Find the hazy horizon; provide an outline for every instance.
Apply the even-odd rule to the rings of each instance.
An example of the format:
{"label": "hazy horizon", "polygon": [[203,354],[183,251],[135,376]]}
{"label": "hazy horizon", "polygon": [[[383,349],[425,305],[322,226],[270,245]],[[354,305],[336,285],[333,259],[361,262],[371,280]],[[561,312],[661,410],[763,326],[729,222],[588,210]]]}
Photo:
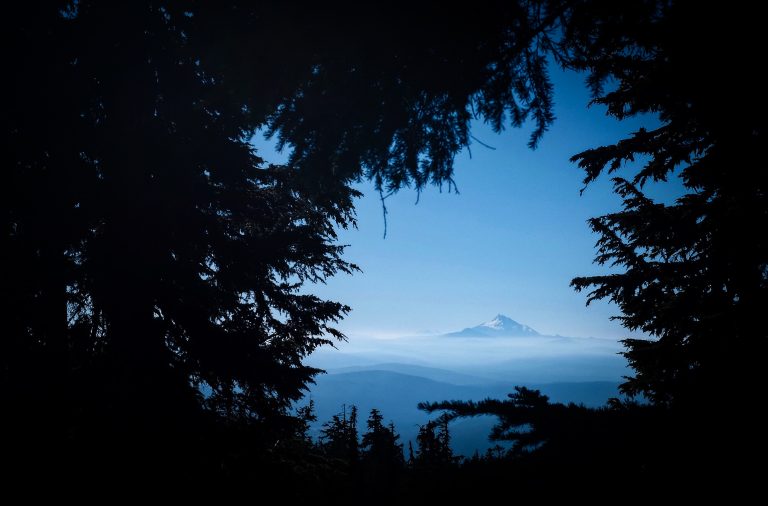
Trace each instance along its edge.
{"label": "hazy horizon", "polygon": [[[573,402],[595,407],[604,405],[608,398],[620,396],[618,388],[623,376],[630,373],[626,361],[619,353],[621,346],[615,339],[605,338],[532,335],[508,335],[514,332],[531,332],[524,322],[508,319],[501,313],[478,325],[453,331],[484,329],[493,335],[466,337],[460,332],[454,334],[375,337],[355,335],[333,347],[321,347],[303,361],[308,365],[322,369],[328,374],[318,375],[299,406],[313,400],[319,418],[312,425],[312,434],[318,438],[324,423],[347,406],[356,405],[364,416],[373,408],[379,409],[385,418],[396,425],[404,440],[416,445],[417,428],[434,417],[417,409],[418,402],[451,399],[480,400],[488,397],[502,399],[518,385],[539,389],[554,402]],[[487,436],[495,420],[492,416],[457,421],[452,424],[452,447],[457,454],[470,455],[476,450],[483,452],[495,445]]]}

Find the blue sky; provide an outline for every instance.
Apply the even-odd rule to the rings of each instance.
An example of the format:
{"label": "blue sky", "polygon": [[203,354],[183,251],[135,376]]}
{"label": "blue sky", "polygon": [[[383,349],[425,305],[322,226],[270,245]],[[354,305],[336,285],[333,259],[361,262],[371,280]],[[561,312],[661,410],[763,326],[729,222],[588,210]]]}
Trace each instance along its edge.
{"label": "blue sky", "polygon": [[[436,188],[425,189],[416,205],[416,192],[406,189],[387,199],[388,225],[386,240],[380,200],[371,183],[358,185],[365,196],[357,201],[358,230],[342,231],[339,242],[349,245],[345,256],[364,270],[352,276],[341,275],[309,290],[320,296],[348,304],[354,310],[339,327],[350,336],[389,337],[451,331],[478,324],[501,312],[546,334],[619,338],[629,335],[619,324],[608,319],[619,310],[606,302],[585,307],[585,294],[575,293],[568,285],[573,276],[599,273],[608,270],[593,264],[595,237],[586,224],[588,218],[618,209],[620,201],[612,192],[608,176],[591,185],[580,197],[584,173],[568,161],[571,155],[591,147],[611,143],[642,126],[654,127],[655,119],[648,117],[619,122],[605,116],[602,106],[586,107],[590,99],[581,76],[553,69],[557,119],[534,152],[526,146],[531,129],[508,129],[498,135],[480,121],[473,125],[473,135],[495,151],[474,142],[470,153],[462,152],[455,161],[455,178],[460,194],[441,192]],[[651,195],[669,202],[681,191],[679,181],[651,187]],[[276,154],[267,140],[255,142],[260,156],[275,162],[285,160],[285,153]]]}

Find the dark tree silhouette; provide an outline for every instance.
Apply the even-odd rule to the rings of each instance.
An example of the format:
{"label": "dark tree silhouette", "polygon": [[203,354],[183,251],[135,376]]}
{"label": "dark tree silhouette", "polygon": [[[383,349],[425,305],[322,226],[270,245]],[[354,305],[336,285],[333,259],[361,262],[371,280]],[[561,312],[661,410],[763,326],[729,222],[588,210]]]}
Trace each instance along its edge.
{"label": "dark tree silhouette", "polygon": [[425,470],[437,470],[455,463],[456,460],[450,445],[450,434],[447,416],[437,420],[432,420],[419,427],[417,438],[417,451],[413,460],[415,468]]}
{"label": "dark tree silhouette", "polygon": [[[241,2],[110,2],[81,0],[16,2],[4,10],[3,51],[8,88],[15,91],[1,122],[7,145],[0,208],[3,231],[0,380],[9,415],[3,421],[12,433],[40,446],[56,441],[77,446],[86,438],[102,449],[104,438],[125,444],[114,456],[135,447],[129,440],[154,439],[145,453],[160,452],[165,443],[193,447],[200,428],[211,420],[258,425],[265,449],[296,431],[288,409],[317,371],[300,363],[316,347],[344,337],[332,326],[349,308],[305,293],[300,287],[356,268],[341,259],[334,230],[354,224],[350,182],[371,178],[382,191],[451,183],[453,156],[470,143],[469,122],[477,116],[499,129],[534,121],[533,146],[552,119],[551,89],[544,60],[564,2],[507,2],[490,4],[482,18],[467,18],[463,8],[422,6],[380,5],[362,7]],[[288,166],[266,165],[248,143],[260,128],[274,135],[291,153]]]}
{"label": "dark tree silhouette", "polygon": [[[533,121],[532,147],[553,120],[547,58],[588,73],[597,100],[618,118],[649,112],[659,114],[663,126],[576,156],[589,181],[641,155],[650,161],[632,178],[615,181],[626,209],[590,222],[601,236],[599,260],[627,268],[623,274],[574,279],[577,289],[592,288],[591,299],[607,297],[619,303],[626,326],[655,335],[654,341],[627,340],[627,356],[638,374],[624,388],[663,404],[681,404],[715,392],[725,398],[741,389],[755,393],[767,338],[760,311],[766,306],[766,172],[753,169],[764,141],[762,84],[757,65],[745,65],[733,55],[751,55],[763,30],[750,10],[647,0],[624,2],[551,0],[490,2],[479,16],[467,16],[466,6],[376,5],[282,5],[239,1],[182,3],[149,0],[124,3],[79,0],[14,2],[4,10],[3,52],[8,88],[14,90],[1,123],[7,146],[0,200],[2,227],[0,386],[7,408],[2,421],[5,438],[18,446],[16,469],[44,464],[52,472],[66,469],[66,455],[85,441],[113,460],[130,451],[162,470],[162,454],[184,463],[203,438],[241,464],[255,454],[269,455],[286,438],[298,438],[307,427],[288,410],[317,372],[301,360],[318,347],[344,337],[332,326],[349,308],[307,294],[301,287],[356,268],[342,259],[334,230],[354,224],[351,182],[371,178],[382,195],[409,186],[419,191],[429,184],[452,186],[453,156],[471,143],[470,121],[480,118],[499,130]],[[646,181],[663,179],[679,171],[689,193],[672,206],[655,203],[642,194]],[[291,152],[287,166],[266,165],[253,150],[249,140],[264,130]],[[740,27],[736,36],[710,36],[729,24]],[[237,474],[224,461],[212,467]]]}
{"label": "dark tree silhouette", "polygon": [[491,415],[499,420],[490,433],[490,440],[512,444],[488,449],[484,458],[476,456],[464,462],[462,479],[482,490],[494,484],[494,480],[504,480],[521,495],[535,494],[539,497],[557,497],[575,493],[573,487],[582,488],[600,476],[600,489],[604,492],[625,490],[627,480],[639,480],[650,484],[641,493],[656,493],[660,490],[684,488],[676,471],[685,459],[677,455],[676,439],[680,434],[669,432],[667,411],[658,407],[613,399],[606,407],[596,409],[574,404],[550,403],[547,396],[525,387],[516,387],[506,400],[488,399],[477,401],[448,401],[419,404],[419,408],[431,413],[441,412],[440,419],[445,424],[458,418]]}
{"label": "dark tree silhouette", "polygon": [[[743,390],[746,405],[759,382],[768,335],[763,314],[768,304],[768,199],[767,171],[755,168],[764,148],[766,107],[756,66],[739,64],[737,54],[749,59],[760,38],[760,18],[748,9],[726,9],[683,2],[632,3],[638,11],[629,16],[624,6],[607,4],[594,15],[597,22],[586,24],[574,16],[565,27],[570,66],[590,72],[596,102],[618,119],[649,113],[658,114],[661,124],[656,129],[639,131],[613,145],[588,150],[573,157],[586,172],[586,185],[603,173],[618,171],[626,162],[643,161],[633,177],[614,177],[615,191],[623,200],[623,210],[590,220],[590,226],[599,235],[597,263],[622,267],[622,273],[573,279],[573,287],[590,290],[588,301],[605,298],[617,303],[623,314],[617,317],[627,329],[647,332],[653,339],[626,339],[626,356],[637,373],[621,387],[627,394],[642,394],[660,404],[708,404],[713,395],[732,396]],[[652,200],[643,190],[648,181],[663,182],[671,177],[681,177],[686,193],[670,205]],[[729,25],[741,27],[733,37],[711,37],[716,32]],[[613,79],[606,89],[601,85]]]}
{"label": "dark tree silhouette", "polygon": [[367,422],[367,430],[363,435],[360,447],[361,451],[361,466],[364,480],[373,488],[368,493],[373,497],[391,494],[392,487],[396,485],[404,469],[403,445],[397,441],[401,438],[392,423],[384,426],[382,414],[376,409],[372,409]]}
{"label": "dark tree silhouette", "polygon": [[185,440],[168,435],[196,423],[200,406],[228,420],[248,420],[264,425],[276,425],[316,371],[301,364],[306,353],[342,335],[331,327],[349,308],[298,292],[304,281],[321,281],[339,271],[351,272],[355,267],[341,260],[334,227],[352,224],[348,199],[354,192],[340,188],[335,202],[310,200],[298,182],[297,169],[265,165],[247,142],[257,123],[232,74],[221,75],[201,63],[203,39],[189,39],[194,29],[183,24],[196,18],[154,2],[122,4],[79,2],[18,3],[6,13],[7,62],[17,95],[2,124],[12,150],[6,153],[2,203],[3,239],[3,352],[0,356],[3,391],[12,407],[5,422],[32,434],[32,442],[50,437],[62,442],[116,432],[115,441],[150,436],[160,441]]}
{"label": "dark tree silhouette", "polygon": [[[757,57],[756,48],[761,47],[762,18],[753,10],[679,2],[652,1],[623,3],[607,2],[574,3],[563,20],[561,42],[553,48],[554,57],[566,67],[586,72],[597,104],[605,106],[609,115],[622,119],[648,113],[657,115],[660,125],[652,130],[642,129],[615,144],[584,151],[573,158],[586,173],[585,186],[604,173],[616,173],[613,181],[624,209],[589,221],[599,237],[597,262],[621,268],[614,274],[574,278],[572,285],[579,290],[590,290],[588,301],[605,298],[617,303],[623,313],[617,317],[628,329],[650,333],[651,339],[627,339],[625,355],[636,373],[621,387],[626,394],[643,396],[656,406],[639,406],[615,401],[610,409],[596,410],[543,403],[535,408],[524,403],[521,389],[508,401],[450,402],[422,405],[425,410],[449,410],[448,418],[492,413],[500,419],[493,436],[519,441],[525,446],[540,447],[536,458],[549,458],[548,464],[569,462],[575,470],[574,456],[580,455],[593,465],[605,458],[632,479],[646,475],[658,490],[752,490],[759,481],[749,463],[751,447],[764,448],[763,365],[768,337],[762,312],[768,305],[768,229],[768,179],[765,171],[757,169],[765,142],[765,105],[757,67],[743,63]],[[671,177],[681,177],[685,193],[672,204],[655,201],[646,194],[651,183],[663,184]],[[725,37],[712,35],[737,25],[740,33]],[[713,438],[713,434],[740,434],[741,438]],[[555,475],[564,480],[568,475],[562,467]],[[618,481],[615,469],[601,468]],[[623,450],[614,454],[611,445]]]}
{"label": "dark tree silhouette", "polygon": [[348,466],[354,466],[359,462],[360,456],[360,444],[357,426],[357,407],[353,405],[350,409],[348,414],[345,406],[342,412],[333,416],[328,422],[324,423],[320,435],[320,445],[326,455],[331,458],[338,459]]}
{"label": "dark tree silhouette", "polygon": [[318,421],[316,413],[314,400],[310,398],[308,404],[297,409],[296,417],[298,421],[296,433],[296,438],[301,441],[307,444],[312,444],[312,438],[309,432],[311,423]]}
{"label": "dark tree silhouette", "polygon": [[494,415],[500,420],[494,427],[489,437],[493,441],[509,441],[513,442],[512,450],[519,452],[537,447],[545,442],[551,430],[547,430],[548,425],[564,423],[563,417],[559,414],[550,409],[549,398],[538,391],[518,386],[513,393],[508,395],[509,399],[504,401],[488,399],[479,402],[469,401],[447,401],[435,403],[420,403],[418,408],[430,412],[446,410],[439,420],[447,427],[447,423],[460,417],[468,417],[484,415]]}

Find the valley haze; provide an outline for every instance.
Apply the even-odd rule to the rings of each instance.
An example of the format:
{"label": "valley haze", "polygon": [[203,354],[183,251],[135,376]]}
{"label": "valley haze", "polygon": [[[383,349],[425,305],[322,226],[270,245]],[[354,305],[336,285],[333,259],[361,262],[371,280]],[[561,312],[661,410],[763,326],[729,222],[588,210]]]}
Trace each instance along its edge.
{"label": "valley haze", "polygon": [[[312,429],[317,437],[323,423],[346,406],[355,405],[359,408],[361,428],[371,408],[380,409],[386,420],[394,422],[407,449],[408,440],[414,442],[418,427],[431,418],[416,408],[418,401],[479,400],[487,397],[504,398],[517,384],[537,388],[556,402],[573,402],[593,406],[603,405],[610,397],[619,397],[618,386],[629,372],[626,361],[619,353],[623,348],[617,340],[542,335],[530,327],[501,314],[484,323],[446,334],[381,338],[349,335],[349,341],[317,350],[304,363],[324,370],[328,373],[318,376],[307,397],[314,399],[318,418]],[[494,419],[482,417],[455,421],[451,425],[454,451],[464,455],[494,446],[486,439]]]}

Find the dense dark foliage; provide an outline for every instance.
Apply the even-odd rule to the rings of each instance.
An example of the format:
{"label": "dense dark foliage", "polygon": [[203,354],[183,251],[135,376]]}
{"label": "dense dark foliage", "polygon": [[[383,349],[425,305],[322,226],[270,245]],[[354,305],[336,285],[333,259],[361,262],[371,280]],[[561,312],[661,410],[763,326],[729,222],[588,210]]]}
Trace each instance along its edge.
{"label": "dense dark foliage", "polygon": [[[625,204],[621,211],[590,220],[591,227],[599,236],[597,262],[622,267],[620,273],[574,279],[576,289],[590,289],[589,301],[608,297],[623,310],[619,320],[630,330],[640,330],[653,336],[652,340],[626,339],[626,356],[636,373],[623,387],[628,394],[642,394],[659,403],[699,403],[712,396],[755,387],[768,338],[763,313],[768,304],[768,179],[759,162],[765,142],[765,107],[755,50],[760,42],[759,16],[751,16],[748,9],[704,7],[687,2],[649,2],[637,15],[629,16],[623,5],[607,6],[595,17],[600,21],[587,25],[571,19],[566,37],[570,66],[590,72],[597,103],[618,119],[654,112],[661,119],[658,128],[639,131],[613,145],[588,150],[573,157],[586,172],[586,185],[605,172],[615,172],[627,162],[638,162],[633,176],[614,178],[615,190]],[[681,177],[686,192],[671,205],[654,201],[642,192],[647,182]],[[727,26],[738,26],[738,34],[711,36]]]}
{"label": "dense dark foliage", "polygon": [[259,425],[261,445],[292,429],[286,410],[316,371],[301,364],[306,353],[342,335],[331,327],[349,308],[298,292],[301,284],[355,268],[340,258],[342,248],[334,244],[336,226],[350,225],[349,190],[332,203],[309,200],[293,168],[265,165],[247,143],[255,123],[241,97],[223,80],[208,75],[180,28],[162,5],[21,2],[5,14],[5,59],[16,95],[3,118],[4,134],[10,149],[5,151],[2,205],[3,235],[3,333],[0,371],[7,416],[3,421],[22,461],[47,465],[52,447],[63,462],[79,456],[91,467],[116,459],[125,465],[152,452],[174,461],[211,437],[208,426],[218,418]]}
{"label": "dense dark foliage", "polygon": [[[537,126],[531,140],[534,144],[552,118],[550,86],[539,41],[556,17],[523,1],[495,4],[488,16],[468,24],[457,8],[410,8],[406,17],[395,4],[359,8],[244,2],[110,2],[78,0],[18,2],[4,10],[3,51],[9,89],[14,91],[1,124],[6,141],[2,195],[2,345],[0,380],[9,415],[3,422],[24,441],[43,447],[54,441],[74,447],[130,437],[122,450],[133,451],[135,441],[176,441],[168,453],[199,444],[210,423],[254,425],[265,449],[297,430],[287,410],[316,372],[300,361],[315,348],[344,337],[331,327],[349,308],[302,292],[301,285],[356,268],[341,259],[334,230],[354,224],[350,182],[370,177],[383,190],[451,183],[452,157],[470,142],[469,124],[474,112],[499,128],[533,118]],[[272,133],[292,152],[287,166],[266,165],[248,143],[260,128]]]}
{"label": "dense dark foliage", "polygon": [[410,463],[416,469],[424,471],[439,471],[453,463],[455,459],[450,444],[450,435],[447,418],[442,420],[430,421],[420,427],[416,439],[418,448]]}
{"label": "dense dark foliage", "polygon": [[[586,464],[606,476],[614,489],[623,475],[649,484],[650,490],[725,490],[729,493],[754,488],[758,480],[748,462],[756,447],[764,451],[763,363],[768,335],[761,316],[768,304],[768,200],[766,172],[758,167],[765,138],[765,108],[755,59],[760,37],[759,17],[749,10],[680,2],[593,2],[584,12],[576,5],[563,20],[563,37],[553,53],[564,66],[586,72],[597,104],[618,120],[647,113],[657,115],[659,126],[651,130],[642,129],[615,144],[588,150],[572,157],[586,173],[585,186],[605,173],[620,173],[613,180],[624,209],[589,221],[599,237],[597,263],[620,267],[614,273],[573,279],[574,288],[590,290],[588,301],[605,298],[617,303],[623,314],[616,317],[629,329],[649,333],[650,339],[627,338],[625,355],[635,372],[622,387],[624,393],[651,401],[652,407],[616,401],[607,409],[591,410],[576,406],[551,405],[543,398],[521,388],[506,401],[448,402],[422,405],[426,410],[447,410],[446,418],[493,414],[500,420],[491,437],[516,441],[515,453],[527,447],[537,459],[546,459],[546,469],[568,462],[576,469]],[[657,202],[646,195],[645,187],[681,177],[684,193],[672,203]],[[738,26],[739,33],[713,37],[727,27]],[[722,433],[742,435],[738,439],[712,437]],[[554,481],[568,481],[562,468]]]}
{"label": "dense dark foliage", "polygon": [[367,432],[363,434],[361,445],[362,454],[361,461],[365,474],[379,482],[387,483],[393,481],[404,465],[403,446],[398,441],[400,437],[392,423],[385,425],[382,413],[373,408],[367,421]]}
{"label": "dense dark foliage", "polygon": [[[729,9],[685,2],[569,0],[490,2],[469,13],[466,5],[301,5],[253,2],[87,1],[18,1],[4,9],[3,54],[10,97],[2,121],[4,179],[0,195],[2,267],[0,382],[4,403],[3,446],[19,475],[124,476],[207,476],[244,486],[255,479],[282,485],[287,495],[306,497],[310,481],[322,490],[375,474],[394,478],[411,471],[424,482],[404,481],[404,490],[449,489],[458,470],[450,453],[447,419],[490,412],[501,418],[496,436],[520,441],[507,464],[526,477],[522,463],[547,456],[550,470],[582,454],[590,464],[623,455],[626,468],[658,478],[676,462],[717,475],[717,462],[738,462],[729,437],[712,440],[711,433],[740,434],[757,442],[762,415],[755,409],[766,337],[760,314],[768,301],[766,172],[757,164],[765,141],[763,87],[754,53],[760,42],[759,18],[746,7]],[[624,385],[625,393],[645,395],[655,406],[616,403],[602,411],[550,404],[534,392],[520,389],[506,402],[432,404],[450,414],[423,427],[410,467],[402,468],[395,430],[374,413],[360,445],[354,411],[329,421],[319,446],[308,435],[311,407],[292,415],[290,407],[318,371],[301,364],[310,351],[344,337],[332,327],[350,308],[309,295],[301,287],[356,268],[343,260],[334,230],[354,225],[352,182],[372,179],[381,193],[431,184],[452,186],[453,156],[471,144],[470,121],[480,119],[498,129],[533,122],[532,147],[554,119],[547,61],[586,72],[597,104],[619,119],[645,113],[658,115],[660,127],[574,156],[589,182],[632,161],[643,164],[632,176],[614,179],[625,208],[590,222],[600,237],[598,262],[622,267],[616,274],[574,279],[574,286],[618,303],[625,326],[651,334],[652,340],[628,339],[626,355],[637,374]],[[260,130],[271,134],[291,153],[285,167],[264,164],[248,142]],[[671,205],[654,202],[643,193],[646,183],[682,176],[687,194]],[[478,460],[464,468],[469,484],[487,468]],[[713,397],[729,409],[711,409]],[[644,437],[647,420],[657,429]]]}
{"label": "dense dark foliage", "polygon": [[360,453],[360,445],[357,424],[357,409],[354,405],[349,408],[349,415],[347,415],[346,408],[340,413],[333,416],[331,420],[325,423],[321,432],[320,439],[321,446],[325,454],[348,464],[355,464],[359,461]]}

